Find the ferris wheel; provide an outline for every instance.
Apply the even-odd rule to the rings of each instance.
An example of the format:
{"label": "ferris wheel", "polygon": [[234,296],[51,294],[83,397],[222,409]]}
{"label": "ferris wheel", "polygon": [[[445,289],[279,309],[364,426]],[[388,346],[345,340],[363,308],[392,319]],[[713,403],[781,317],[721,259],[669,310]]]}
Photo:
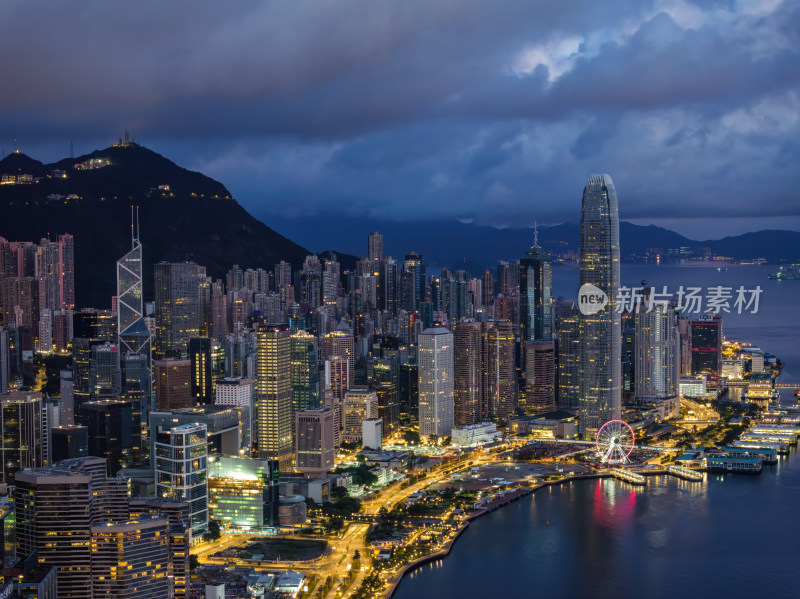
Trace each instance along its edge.
{"label": "ferris wheel", "polygon": [[612,420],[605,423],[598,431],[596,441],[596,448],[601,457],[602,461],[611,465],[618,465],[627,463],[634,446],[634,436],[633,429],[625,422],[621,420]]}

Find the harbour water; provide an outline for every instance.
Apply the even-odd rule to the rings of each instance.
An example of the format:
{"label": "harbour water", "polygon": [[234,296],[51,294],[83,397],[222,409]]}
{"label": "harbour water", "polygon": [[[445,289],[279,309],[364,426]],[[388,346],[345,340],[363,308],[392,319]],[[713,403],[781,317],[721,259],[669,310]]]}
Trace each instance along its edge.
{"label": "harbour water", "polygon": [[[646,487],[637,487],[612,479],[577,481],[543,490],[477,520],[461,535],[448,558],[421,567],[404,579],[395,595],[396,599],[515,597],[575,598],[770,597],[800,597],[800,582],[797,577],[800,491],[800,457],[795,450],[773,466],[766,466],[760,475],[708,475],[705,482],[695,483],[667,476],[649,477]],[[623,266],[622,279],[626,286],[638,286],[643,279],[656,286],[725,286],[763,289],[758,314],[724,314],[724,332],[727,338],[746,340],[781,358],[787,364],[779,380],[800,383],[800,346],[797,342],[799,281],[768,281],[766,267],[742,266],[720,271],[706,267]],[[556,294],[572,297],[577,286],[577,268],[555,268],[554,285]],[[784,392],[783,402],[795,402],[790,392]]]}

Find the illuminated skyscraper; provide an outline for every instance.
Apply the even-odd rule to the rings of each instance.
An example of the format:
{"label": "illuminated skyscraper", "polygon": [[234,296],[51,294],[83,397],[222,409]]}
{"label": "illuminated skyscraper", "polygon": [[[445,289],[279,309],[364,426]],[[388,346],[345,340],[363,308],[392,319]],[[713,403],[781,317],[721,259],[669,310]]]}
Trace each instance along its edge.
{"label": "illuminated skyscraper", "polygon": [[151,349],[152,345],[151,334],[144,319],[143,300],[142,267],[142,246],[138,238],[138,234],[132,221],[131,228],[132,249],[117,262],[117,330],[119,350],[119,355],[138,354],[144,356],[149,380],[142,381],[148,386],[141,390],[148,401],[151,393],[150,385],[152,380]]}
{"label": "illuminated skyscraper", "polygon": [[691,334],[691,374],[706,374],[713,378],[720,376],[721,366],[722,320],[721,316],[702,316],[696,320],[692,320],[690,328]]}
{"label": "illuminated skyscraper", "polygon": [[291,364],[292,398],[293,412],[319,407],[320,401],[320,382],[317,352],[317,337],[303,330],[298,330],[291,335]]}
{"label": "illuminated skyscraper", "polygon": [[256,403],[256,434],[259,458],[278,460],[281,471],[288,471],[292,468],[294,449],[292,437],[291,348],[291,336],[287,326],[260,326],[257,332],[256,378],[255,383]]}
{"label": "illuminated skyscraper", "polygon": [[582,286],[589,285],[598,288],[607,298],[607,305],[598,311],[592,313],[582,305],[579,296],[581,352],[580,368],[581,383],[579,432],[588,437],[606,421],[619,418],[621,413],[621,320],[616,304],[620,281],[620,258],[618,208],[617,194],[611,176],[604,174],[590,176],[583,193],[580,235],[579,271],[579,282],[586,295],[597,293]]}
{"label": "illuminated skyscraper", "polygon": [[520,294],[520,330],[522,342],[538,340],[548,341],[552,340],[553,330],[552,305],[552,264],[550,259],[538,244],[538,232],[534,231],[534,242],[520,261],[519,270]]}
{"label": "illuminated skyscraper", "polygon": [[296,412],[296,467],[299,471],[312,476],[321,476],[333,468],[335,459],[335,447],[336,427],[334,411],[330,409],[318,408]]}
{"label": "illuminated skyscraper", "polygon": [[426,278],[425,263],[423,257],[419,254],[413,251],[406,255],[401,276],[401,305],[403,309],[411,311],[418,310],[421,302],[426,298]]}
{"label": "illuminated skyscraper", "polygon": [[579,328],[579,312],[574,302],[567,301],[562,298],[556,304],[556,320],[557,358],[557,402],[559,408],[572,409],[578,409],[581,389],[580,374],[580,350],[581,342]]}
{"label": "illuminated skyscraper", "polygon": [[476,322],[462,322],[456,325],[454,332],[454,420],[456,428],[476,424],[482,421],[481,407],[484,383],[483,371],[481,367],[482,323]]}
{"label": "illuminated skyscraper", "polygon": [[0,482],[13,484],[15,474],[20,470],[26,468],[38,468],[46,465],[48,460],[47,444],[48,432],[46,422],[46,409],[40,392],[16,392],[7,394],[0,394],[0,429],[3,433],[0,437]]}
{"label": "illuminated skyscraper", "polygon": [[91,581],[93,597],[112,596],[119,598],[158,599],[169,596],[168,568],[170,548],[169,538],[170,526],[167,516],[147,514],[139,518],[114,522],[100,522],[91,524]]}
{"label": "illuminated skyscraper", "polygon": [[163,262],[155,265],[156,350],[159,356],[187,357],[189,338],[200,336],[202,316],[200,286],[206,279],[206,268],[190,262],[178,263],[169,263]]}
{"label": "illuminated skyscraper", "polygon": [[172,410],[192,407],[191,385],[191,363],[189,359],[181,360],[169,359],[171,360],[156,360],[154,364],[155,376],[154,383],[155,407],[160,410]]}
{"label": "illuminated skyscraper", "polygon": [[[672,402],[675,406],[673,411],[677,411],[678,385],[680,363],[679,358],[679,348],[680,344],[675,311],[672,306],[663,304],[654,304],[649,311],[644,305],[638,309],[635,318],[635,396],[637,403],[657,403]],[[646,288],[647,294],[651,288]]]}
{"label": "illuminated skyscraper", "polygon": [[526,374],[525,389],[525,408],[527,413],[536,414],[547,413],[555,408],[556,386],[555,359],[555,346],[553,341],[542,341],[527,342],[525,350],[525,370]]}
{"label": "illuminated skyscraper", "polygon": [[419,407],[419,434],[424,437],[435,437],[443,438],[450,435],[454,424],[454,341],[452,333],[443,327],[425,329],[418,337]]}
{"label": "illuminated skyscraper", "polygon": [[191,367],[191,372],[190,391],[192,399],[192,405],[214,404],[212,370],[211,347],[211,339],[207,337],[192,337],[189,342],[189,356]]}
{"label": "illuminated skyscraper", "polygon": [[375,390],[364,387],[356,387],[348,391],[345,396],[344,405],[344,441],[349,443],[356,442],[361,442],[362,436],[362,421],[366,419],[378,417],[378,397]]}
{"label": "illuminated skyscraper", "polygon": [[323,336],[321,342],[321,358],[323,362],[337,358],[347,363],[347,380],[350,385],[354,379],[355,353],[355,343],[353,335],[349,327],[346,322],[342,322],[338,325],[336,330]]}
{"label": "illuminated skyscraper", "polygon": [[368,259],[379,262],[383,260],[383,236],[378,231],[374,231],[369,234],[368,241]]}
{"label": "illuminated skyscraper", "polygon": [[205,424],[183,424],[169,428],[159,426],[155,427],[154,444],[154,456],[156,497],[188,502],[190,507],[189,522],[193,535],[205,532],[208,526],[208,494],[207,463],[208,455],[207,428]]}

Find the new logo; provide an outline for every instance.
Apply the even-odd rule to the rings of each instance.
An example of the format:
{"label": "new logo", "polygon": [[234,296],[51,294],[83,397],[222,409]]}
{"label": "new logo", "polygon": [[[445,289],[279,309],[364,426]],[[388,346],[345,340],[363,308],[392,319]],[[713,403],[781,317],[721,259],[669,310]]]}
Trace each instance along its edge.
{"label": "new logo", "polygon": [[580,312],[584,315],[592,315],[597,313],[607,306],[608,302],[608,296],[602,289],[590,284],[585,284],[580,287],[578,295],[578,305]]}

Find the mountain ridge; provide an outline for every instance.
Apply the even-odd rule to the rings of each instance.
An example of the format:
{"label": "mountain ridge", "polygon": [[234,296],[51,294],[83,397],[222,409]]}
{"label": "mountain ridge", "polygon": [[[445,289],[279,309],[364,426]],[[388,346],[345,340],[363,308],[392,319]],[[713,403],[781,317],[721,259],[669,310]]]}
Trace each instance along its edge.
{"label": "mountain ridge", "polygon": [[[144,258],[144,296],[153,297],[153,264],[162,261],[194,261],[206,267],[210,277],[222,277],[233,264],[247,267],[272,269],[275,263],[285,260],[298,269],[309,251],[251,215],[234,199],[224,185],[202,174],[184,168],[137,143],[116,145],[71,159],[63,159],[51,164],[43,164],[21,153],[14,153],[0,160],[0,174],[18,176],[28,174],[34,176],[34,182],[0,186],[0,204],[3,214],[0,224],[0,235],[12,241],[34,241],[68,232],[75,237],[76,299],[79,306],[108,307],[115,292],[115,262],[131,248],[130,232],[131,206],[139,206],[140,231]],[[33,170],[37,163],[41,166],[38,173],[21,173],[20,168]]]}

